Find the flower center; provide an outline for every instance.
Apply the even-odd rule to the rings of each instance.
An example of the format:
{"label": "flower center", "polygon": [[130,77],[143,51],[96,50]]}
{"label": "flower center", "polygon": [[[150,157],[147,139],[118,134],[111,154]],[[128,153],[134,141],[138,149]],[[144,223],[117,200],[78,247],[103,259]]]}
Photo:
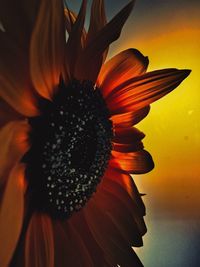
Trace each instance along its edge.
{"label": "flower center", "polygon": [[27,163],[26,176],[28,180],[29,188],[35,208],[48,212],[54,217],[68,218],[74,211],[80,210],[85,204],[95,191],[103,176],[109,160],[112,147],[112,124],[109,118],[109,114],[104,100],[98,88],[94,88],[91,82],[85,81],[81,83],[77,81],[73,81],[67,86],[61,81],[57,93],[52,102],[47,101],[41,105],[42,112],[41,116],[29,119],[32,129],[31,136],[32,146],[29,152],[25,155],[24,160]]}

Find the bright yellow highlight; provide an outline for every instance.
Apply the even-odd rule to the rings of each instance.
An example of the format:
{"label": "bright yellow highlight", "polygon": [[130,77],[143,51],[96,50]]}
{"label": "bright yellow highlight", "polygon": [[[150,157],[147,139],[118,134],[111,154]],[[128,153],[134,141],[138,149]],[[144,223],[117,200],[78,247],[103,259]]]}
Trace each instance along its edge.
{"label": "bright yellow highlight", "polygon": [[149,70],[153,70],[173,67],[183,69],[185,68],[193,70],[190,75],[176,90],[152,105],[150,115],[143,121],[139,124],[139,128],[146,133],[146,137],[144,141],[146,149],[151,152],[155,162],[155,170],[145,176],[136,178],[141,190],[148,194],[147,206],[149,214],[153,216],[164,216],[182,218],[195,217],[199,216],[198,212],[200,201],[199,197],[200,179],[200,166],[199,162],[200,156],[200,81],[199,69],[200,49],[200,30],[197,28],[183,27],[184,22],[178,22],[173,32],[167,32],[167,24],[166,29],[158,30],[157,35],[151,38],[149,34],[146,38],[144,30],[144,37],[139,36],[138,39],[133,36],[133,40],[129,39],[127,43],[125,42],[117,49],[121,50],[131,46],[137,48],[145,55],[149,56],[150,63]]}

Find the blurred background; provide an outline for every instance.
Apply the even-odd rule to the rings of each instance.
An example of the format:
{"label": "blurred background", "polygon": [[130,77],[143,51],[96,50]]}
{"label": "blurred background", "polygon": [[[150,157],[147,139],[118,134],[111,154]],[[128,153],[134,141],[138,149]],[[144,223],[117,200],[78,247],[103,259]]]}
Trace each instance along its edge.
{"label": "blurred background", "polygon": [[[137,0],[133,11],[124,29],[120,39],[111,46],[109,57],[123,50],[131,47],[136,48],[150,58],[149,70],[172,67],[192,69],[192,73],[176,90],[152,105],[150,114],[137,127],[146,134],[144,141],[145,147],[153,156],[155,163],[155,169],[147,175],[134,176],[140,192],[148,194],[144,197],[147,210],[146,220],[148,231],[144,238],[144,247],[136,249],[145,267],[200,267],[200,161],[200,53],[200,0],[194,0],[150,0]],[[107,15],[109,19],[121,9],[129,1],[125,0],[105,0]],[[69,7],[77,11],[81,4],[81,0],[68,0]]]}

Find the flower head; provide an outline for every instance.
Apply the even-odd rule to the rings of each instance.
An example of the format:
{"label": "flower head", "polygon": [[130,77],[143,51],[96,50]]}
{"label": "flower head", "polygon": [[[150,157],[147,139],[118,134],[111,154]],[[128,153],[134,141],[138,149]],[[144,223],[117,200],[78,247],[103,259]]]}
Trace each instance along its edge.
{"label": "flower head", "polygon": [[[143,266],[131,247],[142,245],[142,237],[147,230],[144,222],[145,208],[131,174],[147,173],[154,167],[150,154],[144,150],[142,141],[145,135],[133,126],[146,117],[150,109],[149,105],[174,89],[189,75],[189,70],[166,69],[147,72],[148,59],[135,49],[128,49],[106,61],[109,45],[119,37],[123,26],[133,7],[134,1],[129,2],[112,20],[107,23],[103,0],[93,0],[88,33],[84,28],[86,1],[83,1],[78,15],[64,7],[62,0],[21,1],[11,7],[7,1],[0,2],[0,113],[0,140],[1,146],[0,165],[0,240],[4,241],[4,246],[0,251],[0,266],[52,267],[71,266],[127,266]],[[69,36],[66,42],[66,30]]]}

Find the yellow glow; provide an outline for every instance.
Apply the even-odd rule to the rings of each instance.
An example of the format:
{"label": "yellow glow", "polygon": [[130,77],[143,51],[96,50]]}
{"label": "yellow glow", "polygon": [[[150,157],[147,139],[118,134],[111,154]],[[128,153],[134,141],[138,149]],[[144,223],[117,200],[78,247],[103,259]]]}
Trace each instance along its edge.
{"label": "yellow glow", "polygon": [[200,79],[199,69],[200,49],[200,31],[198,28],[184,27],[179,27],[185,23],[179,21],[176,28],[171,32],[167,31],[167,24],[165,33],[165,29],[158,30],[157,35],[145,37],[145,30],[143,37],[139,36],[137,40],[134,36],[133,40],[129,40],[118,47],[119,51],[131,47],[138,48],[144,55],[148,55],[150,62],[149,71],[157,69],[174,67],[181,69],[192,69],[192,73],[176,90],[152,105],[150,115],[137,126],[146,133],[146,137],[144,141],[146,149],[152,153],[156,165],[155,170],[148,174],[137,178],[137,185],[139,182],[139,188],[150,196],[147,200],[151,202],[150,212],[154,215],[160,213],[169,213],[173,216],[183,217],[184,216],[195,216],[200,202],[199,195],[200,180],[199,176],[200,170],[200,166],[199,162],[200,156]]}

